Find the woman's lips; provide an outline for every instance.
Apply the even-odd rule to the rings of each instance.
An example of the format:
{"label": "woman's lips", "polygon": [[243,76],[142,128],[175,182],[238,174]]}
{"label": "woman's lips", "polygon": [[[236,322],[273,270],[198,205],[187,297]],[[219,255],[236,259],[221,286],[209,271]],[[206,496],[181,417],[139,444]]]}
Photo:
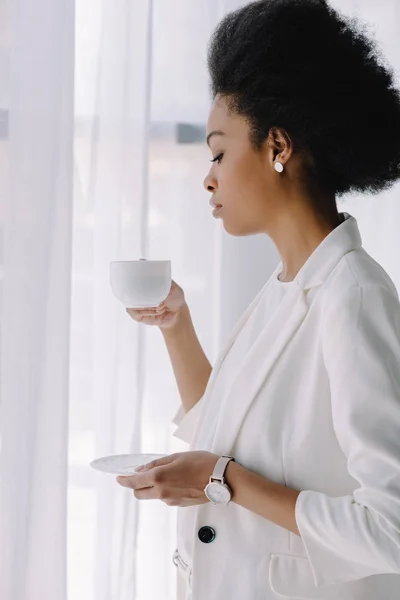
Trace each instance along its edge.
{"label": "woman's lips", "polygon": [[214,209],[212,214],[215,218],[219,213],[221,211],[222,207],[221,205],[216,205]]}

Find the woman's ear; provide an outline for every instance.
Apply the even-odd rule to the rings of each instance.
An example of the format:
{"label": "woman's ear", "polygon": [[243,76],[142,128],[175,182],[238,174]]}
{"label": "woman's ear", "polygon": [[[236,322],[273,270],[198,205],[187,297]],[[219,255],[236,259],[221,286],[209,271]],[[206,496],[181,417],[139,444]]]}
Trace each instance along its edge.
{"label": "woman's ear", "polygon": [[272,152],[272,162],[278,161],[284,165],[285,165],[291,156],[293,152],[293,145],[290,137],[284,129],[277,127],[273,127],[269,130],[268,141],[268,145]]}

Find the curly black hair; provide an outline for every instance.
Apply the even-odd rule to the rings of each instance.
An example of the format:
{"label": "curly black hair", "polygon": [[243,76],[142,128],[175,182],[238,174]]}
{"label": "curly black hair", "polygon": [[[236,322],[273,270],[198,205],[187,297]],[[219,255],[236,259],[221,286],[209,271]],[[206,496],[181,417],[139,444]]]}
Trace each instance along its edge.
{"label": "curly black hair", "polygon": [[271,127],[283,128],[291,138],[294,152],[302,152],[311,159],[309,167],[305,161],[305,173],[309,182],[338,195],[355,191],[375,193],[387,188],[400,178],[400,93],[394,86],[394,74],[380,54],[376,42],[365,34],[366,27],[359,20],[341,15],[323,0],[260,0],[248,4],[224,17],[211,36],[207,54],[207,61],[212,99],[219,95],[226,99],[229,111],[246,118],[249,124],[249,139],[254,150],[259,151],[268,136]]}

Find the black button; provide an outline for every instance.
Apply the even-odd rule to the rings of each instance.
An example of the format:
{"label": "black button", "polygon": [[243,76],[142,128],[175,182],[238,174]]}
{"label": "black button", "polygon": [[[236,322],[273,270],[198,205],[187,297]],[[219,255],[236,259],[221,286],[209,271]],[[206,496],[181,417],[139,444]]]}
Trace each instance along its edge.
{"label": "black button", "polygon": [[198,536],[201,542],[205,543],[209,543],[215,540],[216,535],[215,531],[212,527],[208,526],[204,526],[200,528],[198,532]]}

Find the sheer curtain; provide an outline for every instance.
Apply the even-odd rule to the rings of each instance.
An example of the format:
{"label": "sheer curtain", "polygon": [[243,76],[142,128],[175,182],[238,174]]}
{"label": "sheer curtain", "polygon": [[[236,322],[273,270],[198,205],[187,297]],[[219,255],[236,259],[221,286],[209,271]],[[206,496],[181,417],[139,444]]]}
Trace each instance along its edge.
{"label": "sheer curtain", "polygon": [[[139,502],[111,476],[95,472],[87,465],[95,457],[116,453],[141,452],[169,453],[186,450],[186,445],[173,437],[172,419],[180,400],[161,332],[134,323],[110,293],[109,261],[141,258],[172,260],[172,277],[184,288],[200,341],[212,364],[229,330],[268,277],[279,257],[267,237],[232,238],[212,216],[203,182],[212,158],[204,140],[209,103],[205,58],[208,38],[223,14],[247,3],[236,0],[189,2],[185,0],[75,0],[75,10],[71,0],[0,0],[0,527],[0,600],[171,600],[177,598],[177,574],[171,558],[176,542],[176,510],[157,501]],[[385,267],[400,288],[400,269],[398,259],[399,186],[377,197],[349,197],[339,206],[358,218],[366,249]],[[373,0],[334,0],[333,5],[369,20],[390,62],[400,69],[396,32],[400,22],[398,0],[382,0],[377,7]]]}
{"label": "sheer curtain", "polygon": [[172,277],[184,288],[199,336],[211,361],[214,357],[217,345],[219,276],[218,254],[220,226],[213,218],[202,182],[210,166],[211,155],[205,143],[205,126],[209,105],[205,58],[207,41],[219,17],[220,8],[214,1],[189,3],[184,0],[119,1],[76,0],[74,226],[70,375],[69,520],[69,600],[147,600],[176,598],[177,571],[171,559],[176,544],[176,510],[160,502],[136,502],[131,492],[116,485],[115,478],[89,470],[88,463],[97,456],[131,452],[170,453],[187,449],[185,445],[174,437],[171,419],[180,401],[168,355],[160,331],[134,323],[111,294],[109,283],[109,261],[145,258],[172,260]]}
{"label": "sheer curtain", "polygon": [[1,301],[0,342],[0,594],[1,600],[66,600],[66,512],[69,350],[72,208],[73,76],[74,36],[74,4],[63,0],[17,0],[0,3],[0,218],[1,236],[0,297]]}

